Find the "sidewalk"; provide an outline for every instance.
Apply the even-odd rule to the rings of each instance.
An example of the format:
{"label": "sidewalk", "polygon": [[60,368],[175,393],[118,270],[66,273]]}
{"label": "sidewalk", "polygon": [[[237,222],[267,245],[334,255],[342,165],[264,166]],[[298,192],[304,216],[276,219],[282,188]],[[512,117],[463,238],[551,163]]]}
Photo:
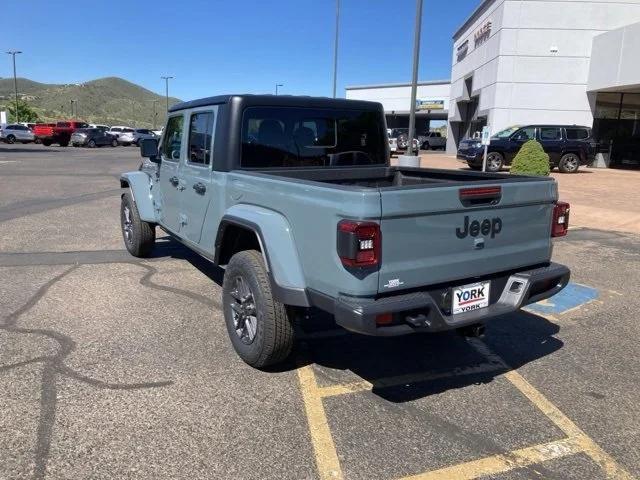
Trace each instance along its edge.
{"label": "sidewalk", "polygon": [[[640,170],[629,170],[601,169],[580,167],[579,173],[573,174],[562,174],[555,170],[552,174],[559,184],[559,198],[570,203],[571,207],[570,226],[575,227],[583,227],[640,234]],[[429,153],[421,155],[421,167],[433,168],[466,169],[467,167],[452,156],[440,153]]]}

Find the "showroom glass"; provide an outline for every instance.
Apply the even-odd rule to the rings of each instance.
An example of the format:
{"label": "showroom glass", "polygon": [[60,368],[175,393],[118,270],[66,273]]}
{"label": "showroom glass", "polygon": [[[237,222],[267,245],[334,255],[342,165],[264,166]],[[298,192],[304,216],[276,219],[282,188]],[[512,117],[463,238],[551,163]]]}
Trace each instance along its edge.
{"label": "showroom glass", "polygon": [[242,141],[241,166],[245,168],[262,168],[285,167],[369,165],[386,163],[386,150],[385,137],[379,111],[322,109],[290,107],[250,107],[245,110],[242,123]]}
{"label": "showroom glass", "polygon": [[561,140],[561,132],[560,128],[556,127],[542,127],[540,130],[540,141]]}
{"label": "showroom glass", "polygon": [[190,120],[189,135],[189,162],[202,165],[209,165],[211,160],[211,145],[213,130],[214,116],[213,112],[208,112],[193,113]]}
{"label": "showroom glass", "polygon": [[181,115],[169,118],[166,129],[166,133],[163,138],[163,142],[161,151],[163,159],[176,161],[180,159],[180,155],[183,133],[183,116]]}

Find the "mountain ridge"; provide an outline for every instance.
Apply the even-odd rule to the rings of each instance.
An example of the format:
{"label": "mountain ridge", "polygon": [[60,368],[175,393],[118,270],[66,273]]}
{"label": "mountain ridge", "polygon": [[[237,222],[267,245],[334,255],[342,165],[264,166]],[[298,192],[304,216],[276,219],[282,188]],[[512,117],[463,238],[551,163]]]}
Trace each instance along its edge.
{"label": "mountain ridge", "polygon": [[[116,124],[150,128],[154,126],[154,101],[156,110],[155,127],[162,126],[166,117],[166,101],[165,96],[157,94],[141,86],[119,77],[104,77],[76,84],[51,84],[34,81],[26,78],[18,78],[18,96],[37,112],[41,121],[51,121],[71,118],[71,105],[73,100],[78,119],[92,123],[112,125]],[[0,110],[3,110],[14,101],[14,89],[13,78],[0,79]],[[169,105],[181,102],[179,98],[169,97]]]}

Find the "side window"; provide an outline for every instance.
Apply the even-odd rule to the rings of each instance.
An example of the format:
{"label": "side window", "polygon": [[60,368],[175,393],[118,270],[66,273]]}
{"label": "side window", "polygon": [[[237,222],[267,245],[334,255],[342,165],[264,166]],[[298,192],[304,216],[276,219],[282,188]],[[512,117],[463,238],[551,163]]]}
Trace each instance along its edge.
{"label": "side window", "polygon": [[513,136],[514,140],[521,141],[525,141],[535,139],[535,127],[526,127],[521,129]]}
{"label": "side window", "polygon": [[162,150],[161,151],[164,160],[178,161],[180,157],[183,133],[183,115],[179,115],[169,118],[165,134],[163,138]]}
{"label": "side window", "polygon": [[552,127],[542,127],[540,130],[540,141],[561,140],[561,133],[560,128]]}
{"label": "side window", "polygon": [[214,112],[208,111],[195,113],[191,115],[189,130],[189,162],[194,164],[207,165],[211,164],[211,145],[213,132],[214,116]]}
{"label": "side window", "polygon": [[581,140],[585,139],[589,137],[589,133],[588,129],[582,128],[566,128],[565,131],[567,140]]}

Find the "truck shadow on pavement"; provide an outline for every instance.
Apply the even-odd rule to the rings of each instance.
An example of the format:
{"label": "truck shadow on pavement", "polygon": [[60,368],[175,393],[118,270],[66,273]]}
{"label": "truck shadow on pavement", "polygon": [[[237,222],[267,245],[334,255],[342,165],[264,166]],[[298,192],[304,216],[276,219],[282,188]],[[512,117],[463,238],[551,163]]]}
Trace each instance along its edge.
{"label": "truck shadow on pavement", "polygon": [[372,337],[348,333],[327,338],[313,338],[313,333],[299,345],[289,368],[312,363],[318,366],[315,370],[319,384],[336,384],[345,383],[345,374],[353,382],[353,374],[371,385],[371,392],[391,402],[401,403],[476,384],[488,383],[498,376],[557,351],[563,346],[563,342],[553,336],[560,330],[558,326],[538,315],[522,311],[493,319],[487,327],[487,335],[481,339],[464,337],[455,332],[449,332],[392,337]]}
{"label": "truck shadow on pavement", "polygon": [[[298,340],[292,356],[283,364],[267,369],[271,371],[292,371],[305,365],[314,364],[318,367],[316,373],[319,381],[324,384],[354,382],[353,374],[372,385],[372,393],[393,402],[405,402],[469,385],[491,382],[497,376],[557,351],[564,344],[554,336],[560,330],[557,325],[540,316],[524,311],[520,311],[493,319],[488,325],[486,338],[469,340],[454,332],[412,335],[399,337],[371,337],[347,332],[336,326],[330,315],[318,312],[311,319],[297,320]],[[168,237],[164,237],[154,251],[154,257],[170,257],[185,260],[221,287],[225,271]]]}

